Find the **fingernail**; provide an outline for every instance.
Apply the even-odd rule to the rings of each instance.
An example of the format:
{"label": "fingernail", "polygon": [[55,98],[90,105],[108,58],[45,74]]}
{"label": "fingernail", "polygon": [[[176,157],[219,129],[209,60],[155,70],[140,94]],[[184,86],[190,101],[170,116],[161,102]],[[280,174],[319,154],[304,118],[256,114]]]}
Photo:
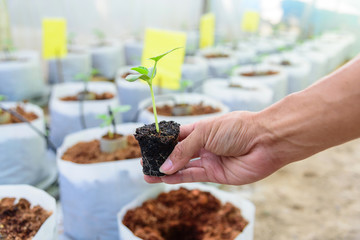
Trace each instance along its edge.
{"label": "fingernail", "polygon": [[167,172],[168,171],[172,168],[173,164],[171,160],[168,158],[163,164],[160,168],[159,171],[163,173]]}

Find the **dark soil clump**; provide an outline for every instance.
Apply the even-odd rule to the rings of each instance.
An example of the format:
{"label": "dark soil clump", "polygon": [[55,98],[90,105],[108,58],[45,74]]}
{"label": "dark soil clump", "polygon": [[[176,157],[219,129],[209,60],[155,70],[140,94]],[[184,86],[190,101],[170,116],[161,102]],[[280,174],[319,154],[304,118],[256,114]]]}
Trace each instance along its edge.
{"label": "dark soil clump", "polygon": [[45,210],[42,207],[38,206],[31,207],[31,204],[27,200],[22,198],[15,204],[15,198],[4,198],[0,200],[0,239],[7,240],[31,240],[37,233],[41,226],[52,213]]}
{"label": "dark soil clump", "polygon": [[88,142],[80,142],[75,145],[71,147],[63,154],[62,159],[68,161],[80,164],[84,164],[104,162],[114,161],[128,159],[137,158],[141,157],[140,147],[138,143],[132,135],[127,136],[128,145],[125,149],[120,149],[112,153],[107,153],[101,152],[100,147],[100,140],[95,140]]}
{"label": "dark soil clump", "polygon": [[[191,104],[180,104],[183,106],[191,106],[191,112],[188,113],[190,114],[178,115],[176,116],[189,116],[202,115],[215,113],[220,111],[220,109],[219,108],[215,108],[211,106],[207,105],[204,105],[202,102],[198,104],[189,105]],[[174,116],[173,113],[173,106],[171,105],[166,105],[159,107],[161,106],[156,107],[157,111],[157,114],[163,116]],[[153,108],[149,106],[148,111],[153,112]]]}
{"label": "dark soil clump", "polygon": [[205,240],[232,240],[244,230],[248,223],[242,216],[240,210],[230,203],[222,204],[219,200],[209,193],[195,189],[191,190],[181,188],[178,190],[174,190],[167,193],[162,193],[155,199],[151,199],[145,202],[139,207],[128,211],[124,217],[123,222],[135,235],[145,240]]}
{"label": "dark soil clump", "polygon": [[[90,92],[94,94],[95,94],[95,99],[93,100],[105,100],[112,99],[114,96],[115,95],[109,92],[107,92],[100,94],[96,94],[98,93]],[[78,95],[68,96],[60,98],[60,100],[65,101],[79,101],[79,97],[77,96],[80,94],[76,94]],[[86,100],[84,101],[88,101],[90,100]]]}
{"label": "dark soil clump", "polygon": [[144,126],[136,129],[136,134],[134,135],[136,139],[139,143],[143,160],[143,174],[151,176],[162,176],[166,175],[159,171],[160,166],[161,166],[171,153],[178,142],[178,137],[180,130],[180,126],[178,123],[171,121],[167,122],[162,120],[159,124],[160,132],[159,134],[156,130],[155,123]]}

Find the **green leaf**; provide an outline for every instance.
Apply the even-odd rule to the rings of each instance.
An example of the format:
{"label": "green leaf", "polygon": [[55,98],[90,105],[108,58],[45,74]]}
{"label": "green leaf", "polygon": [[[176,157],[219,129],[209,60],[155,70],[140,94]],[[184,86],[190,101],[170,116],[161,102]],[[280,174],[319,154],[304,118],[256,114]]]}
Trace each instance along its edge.
{"label": "green leaf", "polygon": [[78,73],[80,74],[76,74],[74,78],[78,80],[82,79],[80,80],[82,80],[87,77],[86,76],[86,75],[82,73]]}
{"label": "green leaf", "polygon": [[146,75],[141,75],[140,78],[141,79],[147,82],[150,80],[150,77]]}
{"label": "green leaf", "polygon": [[108,115],[104,114],[100,114],[96,116],[98,119],[106,120],[108,117]]}
{"label": "green leaf", "polygon": [[[152,67],[149,68],[149,73],[147,75],[150,79],[152,76],[152,75],[154,68]],[[153,78],[154,77],[155,77],[157,72],[156,68],[155,71]]]}
{"label": "green leaf", "polygon": [[6,96],[2,95],[0,95],[0,101],[4,101],[6,98]]}
{"label": "green leaf", "polygon": [[137,80],[142,76],[144,75],[138,74],[131,74],[129,75],[125,78],[125,79],[130,82],[133,82]]}
{"label": "green leaf", "polygon": [[140,67],[134,67],[130,69],[138,72],[138,73],[142,74],[147,75],[149,71],[146,67],[142,66],[138,66]]}
{"label": "green leaf", "polygon": [[91,75],[93,76],[94,75],[99,74],[99,70],[94,68],[91,70]]}
{"label": "green leaf", "polygon": [[175,48],[164,53],[154,57],[148,58],[155,61],[156,62],[160,60],[161,58],[174,51],[180,48],[181,48],[183,47],[179,47]]}
{"label": "green leaf", "polygon": [[131,108],[131,106],[129,105],[120,105],[122,106],[118,106],[114,108],[112,108],[113,113],[124,112],[126,112],[130,110]]}

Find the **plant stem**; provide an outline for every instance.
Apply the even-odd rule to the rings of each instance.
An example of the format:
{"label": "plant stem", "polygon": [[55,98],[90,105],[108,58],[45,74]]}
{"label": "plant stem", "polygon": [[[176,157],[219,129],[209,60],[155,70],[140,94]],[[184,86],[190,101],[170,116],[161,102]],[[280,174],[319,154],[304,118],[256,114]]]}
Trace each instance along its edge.
{"label": "plant stem", "polygon": [[150,86],[151,96],[152,97],[153,111],[155,119],[156,132],[157,130],[158,134],[160,132],[159,127],[157,116],[157,113],[155,101],[153,89],[151,84]]}
{"label": "plant stem", "polygon": [[155,99],[152,85],[152,81],[155,75],[157,63],[157,61],[155,61],[155,62],[151,76],[149,85],[152,99],[153,109],[153,113],[155,118],[155,122],[156,130],[159,134],[160,131],[157,117],[157,113]]}

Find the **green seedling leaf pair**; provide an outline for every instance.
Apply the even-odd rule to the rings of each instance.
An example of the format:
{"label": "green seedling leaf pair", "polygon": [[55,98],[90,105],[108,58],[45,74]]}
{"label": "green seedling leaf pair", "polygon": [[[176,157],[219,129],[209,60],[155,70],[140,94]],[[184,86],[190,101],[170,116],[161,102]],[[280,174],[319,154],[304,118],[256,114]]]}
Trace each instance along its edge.
{"label": "green seedling leaf pair", "polygon": [[118,113],[123,113],[128,111],[132,108],[131,107],[130,105],[121,105],[123,106],[119,106],[111,108],[109,106],[108,114],[101,114],[97,115],[97,118],[103,120],[102,124],[99,126],[104,127],[108,127],[111,125],[113,125],[113,130],[112,132],[110,128],[108,131],[108,136],[111,138],[113,138],[116,131],[115,114]]}
{"label": "green seedling leaf pair", "polygon": [[91,79],[94,76],[100,72],[96,69],[92,69],[90,72],[85,74],[83,73],[76,74],[75,77],[76,80],[82,80],[84,83],[84,91],[85,93],[88,92],[88,83]]}
{"label": "green seedling leaf pair", "polygon": [[126,81],[133,82],[139,79],[143,80],[149,84],[152,100],[153,110],[155,121],[156,130],[159,134],[160,131],[157,116],[156,106],[152,84],[152,82],[155,76],[157,71],[156,68],[158,61],[168,54],[182,47],[177,47],[157,56],[149,58],[149,59],[154,61],[155,62],[153,67],[149,68],[142,66],[131,68],[131,70],[133,70],[137,72],[136,74],[131,74],[126,77]]}

